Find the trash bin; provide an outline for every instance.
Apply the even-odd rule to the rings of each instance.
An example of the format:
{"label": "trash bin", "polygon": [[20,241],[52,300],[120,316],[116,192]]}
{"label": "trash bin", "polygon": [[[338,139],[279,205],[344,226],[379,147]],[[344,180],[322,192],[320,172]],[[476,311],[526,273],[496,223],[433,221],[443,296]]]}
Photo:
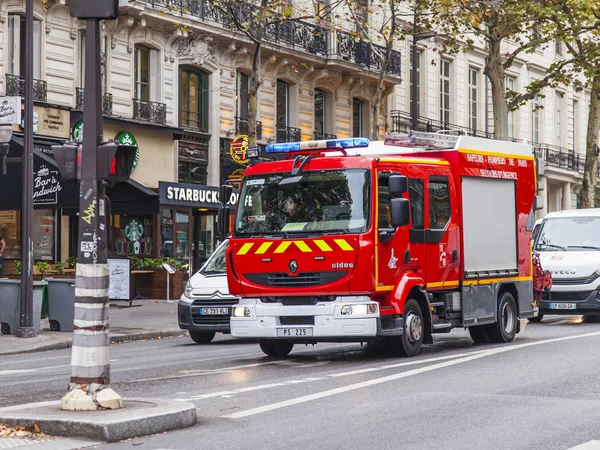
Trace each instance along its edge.
{"label": "trash bin", "polygon": [[[21,307],[21,280],[0,279],[0,329],[2,334],[15,334],[17,329],[20,325]],[[47,285],[46,281],[33,281],[33,326],[37,334],[40,332],[40,326],[42,303],[43,287]]]}
{"label": "trash bin", "polygon": [[48,312],[50,327],[51,331],[72,332],[74,327],[75,279],[68,279],[46,278],[48,284],[47,288]]}

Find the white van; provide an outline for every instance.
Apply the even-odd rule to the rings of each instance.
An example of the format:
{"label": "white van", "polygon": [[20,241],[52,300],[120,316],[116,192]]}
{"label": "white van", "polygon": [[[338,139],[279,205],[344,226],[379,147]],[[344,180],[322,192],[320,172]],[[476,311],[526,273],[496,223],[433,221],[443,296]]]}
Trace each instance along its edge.
{"label": "white van", "polygon": [[541,300],[538,321],[546,314],[578,315],[583,314],[600,315],[600,208],[594,209],[569,210],[550,213],[544,217],[534,239],[534,251],[539,253],[542,267],[552,273],[552,289],[548,292],[544,292]]}
{"label": "white van", "polygon": [[178,319],[180,328],[188,331],[193,341],[200,344],[212,342],[216,332],[230,333],[230,319],[232,306],[238,303],[240,299],[229,295],[226,272],[226,250],[230,241],[226,238],[218,247],[196,274],[191,277],[187,283],[184,292],[179,301],[178,310]]}

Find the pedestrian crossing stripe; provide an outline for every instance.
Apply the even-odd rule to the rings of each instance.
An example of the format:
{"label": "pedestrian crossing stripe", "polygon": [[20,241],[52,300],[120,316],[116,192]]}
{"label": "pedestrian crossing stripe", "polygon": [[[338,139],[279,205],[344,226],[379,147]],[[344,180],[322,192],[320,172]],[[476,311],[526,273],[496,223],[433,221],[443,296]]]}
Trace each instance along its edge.
{"label": "pedestrian crossing stripe", "polygon": [[[276,247],[272,241],[263,242],[255,247],[255,243],[248,242],[243,244],[235,255],[243,255],[250,254],[263,255],[273,248],[273,254],[281,254],[287,251],[292,245],[298,250],[303,253],[324,252],[332,252],[336,248],[342,251],[355,251],[354,247],[345,239],[340,238],[328,242],[324,240],[320,239],[309,241],[299,240],[279,242]],[[333,243],[337,244],[334,247]]]}

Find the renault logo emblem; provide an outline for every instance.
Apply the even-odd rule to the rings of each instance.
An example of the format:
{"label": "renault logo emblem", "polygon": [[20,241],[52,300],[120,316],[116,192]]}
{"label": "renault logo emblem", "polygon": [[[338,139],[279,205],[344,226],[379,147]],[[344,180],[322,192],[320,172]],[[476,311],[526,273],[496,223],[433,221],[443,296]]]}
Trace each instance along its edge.
{"label": "renault logo emblem", "polygon": [[291,273],[295,274],[296,273],[298,269],[298,265],[296,261],[295,260],[291,260],[288,266],[289,269]]}

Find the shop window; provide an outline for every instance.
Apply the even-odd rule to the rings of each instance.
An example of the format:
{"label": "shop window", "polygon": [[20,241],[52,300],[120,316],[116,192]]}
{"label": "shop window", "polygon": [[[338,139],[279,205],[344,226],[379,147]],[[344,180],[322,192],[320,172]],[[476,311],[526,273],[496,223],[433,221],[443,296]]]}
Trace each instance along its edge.
{"label": "shop window", "polygon": [[445,228],[450,218],[450,201],[449,196],[448,181],[446,177],[436,177],[429,180],[428,186],[429,188],[429,211],[430,219],[429,221],[430,229],[434,229],[441,230]]}
{"label": "shop window", "polygon": [[173,238],[173,211],[168,209],[162,209],[161,212],[161,256],[168,257],[174,257]]}
{"label": "shop window", "polygon": [[201,71],[188,68],[181,69],[180,100],[180,107],[181,111],[180,118],[180,125],[183,126],[197,129],[204,132],[208,132],[208,111],[209,105],[208,74]]}
{"label": "shop window", "polygon": [[21,228],[20,211],[0,211],[0,235],[6,243],[4,255],[4,260],[15,259],[20,259],[20,240]]}
{"label": "shop window", "polygon": [[[8,56],[7,61],[9,62],[6,71],[9,74],[23,76],[25,75],[26,47],[25,42],[25,17],[18,14],[9,14],[8,19],[8,41],[7,46]],[[41,22],[34,19],[33,36],[33,79],[41,79],[41,69],[40,65],[41,57]]]}
{"label": "shop window", "polygon": [[112,234],[113,232],[111,253],[117,255],[138,255],[147,257],[151,255],[154,247],[153,236],[153,221],[151,215],[115,215],[111,216]]}
{"label": "shop window", "polygon": [[190,223],[189,218],[189,214],[186,212],[182,212],[178,211],[174,214],[176,214],[175,232],[175,258],[180,259],[185,259],[189,258],[189,225]]}
{"label": "shop window", "polygon": [[[33,240],[34,260],[41,260],[53,263],[56,259],[56,237],[57,233],[56,210],[44,209],[42,210],[34,210],[33,219]],[[20,252],[21,238],[21,215],[20,211],[0,211],[0,234],[6,243],[6,247],[4,255],[4,260],[20,260],[21,256]]]}

